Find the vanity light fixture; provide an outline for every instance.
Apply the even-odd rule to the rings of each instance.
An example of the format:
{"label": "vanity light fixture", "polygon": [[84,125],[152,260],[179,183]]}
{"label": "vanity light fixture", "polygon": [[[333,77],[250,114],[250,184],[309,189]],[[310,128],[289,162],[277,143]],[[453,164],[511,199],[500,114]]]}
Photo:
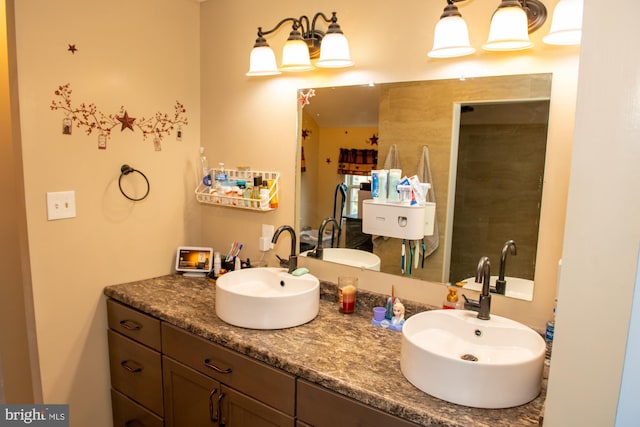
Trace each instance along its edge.
{"label": "vanity light fixture", "polygon": [[[534,46],[528,35],[538,29],[545,23],[547,16],[547,10],[544,4],[539,0],[501,0],[499,5],[492,17],[488,40],[482,47],[489,51],[510,51],[527,49]],[[465,0],[447,0],[447,4],[435,28],[433,48],[427,55],[433,58],[449,58],[469,55],[475,52],[469,41],[469,34],[467,25],[455,4]],[[555,9],[550,33],[543,39],[545,43],[561,45],[579,44],[581,35],[581,28],[583,0],[560,0]]]}
{"label": "vanity light fixture", "polygon": [[496,51],[510,51],[527,49],[533,47],[533,44],[529,38],[529,33],[535,31],[545,22],[547,14],[546,7],[538,0],[502,0],[492,17],[488,40],[483,46],[483,50]]}
{"label": "vanity light fixture", "polygon": [[554,45],[577,45],[581,43],[582,28],[583,0],[560,0],[555,7],[552,19],[550,33],[543,38],[543,43]]}
{"label": "vanity light fixture", "polygon": [[454,2],[462,0],[447,0],[447,4],[435,29],[433,48],[428,54],[429,57],[436,58],[446,58],[463,56],[471,54],[475,52],[475,48],[470,45],[468,29],[467,25]]}
{"label": "vanity light fixture", "polygon": [[[250,66],[247,76],[266,76],[280,74],[282,70],[286,72],[307,71],[315,68],[310,59],[317,59],[314,66],[322,68],[341,68],[353,65],[350,55],[348,42],[337,22],[336,12],[332,12],[331,18],[318,11],[311,20],[305,15],[298,18],[284,18],[271,29],[266,31],[259,27],[256,40],[250,58]],[[277,68],[275,54],[264,37],[276,31],[286,22],[292,22],[292,28],[288,39],[283,48],[281,67]],[[325,32],[316,28],[316,23],[319,18],[330,24]]]}

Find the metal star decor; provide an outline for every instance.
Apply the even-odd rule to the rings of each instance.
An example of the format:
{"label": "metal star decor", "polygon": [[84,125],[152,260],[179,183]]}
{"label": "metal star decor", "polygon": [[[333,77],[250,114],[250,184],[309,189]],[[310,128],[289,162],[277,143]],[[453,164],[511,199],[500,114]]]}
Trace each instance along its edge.
{"label": "metal star decor", "polygon": [[330,158],[326,158],[326,160],[325,160],[327,164],[330,164],[331,163],[331,159]]}
{"label": "metal star decor", "polygon": [[76,44],[69,44],[67,50],[71,52],[74,55],[77,50],[77,49],[75,45]]}
{"label": "metal star decor", "polygon": [[377,146],[378,144],[378,139],[379,139],[377,135],[376,134],[372,134],[374,135],[370,138],[369,137],[369,142],[372,146],[375,145]]}
{"label": "metal star decor", "polygon": [[129,112],[125,111],[123,116],[121,117],[116,117],[118,121],[122,124],[121,129],[122,132],[126,128],[130,129],[131,131],[135,130],[133,128],[134,121],[137,119],[128,116],[128,113]]}
{"label": "metal star decor", "polygon": [[305,129],[303,129],[301,133],[302,138],[304,139],[308,138],[311,133],[311,130]]}
{"label": "metal star decor", "polygon": [[52,101],[50,108],[54,110],[63,110],[66,116],[76,123],[76,127],[83,128],[86,134],[90,135],[95,132],[104,140],[100,149],[106,148],[106,141],[111,135],[111,130],[119,124],[121,125],[121,132],[128,128],[132,131],[140,130],[145,141],[151,134],[154,138],[154,147],[158,152],[159,144],[163,137],[169,135],[176,127],[182,138],[182,131],[181,126],[188,124],[185,106],[176,100],[173,116],[166,113],[157,112],[149,118],[141,117],[137,119],[129,116],[128,111],[122,106],[118,114],[106,114],[98,110],[95,104],[91,103],[87,104],[81,103],[77,106],[72,105],[71,97],[72,91],[69,83],[58,87],[53,93],[60,98]]}

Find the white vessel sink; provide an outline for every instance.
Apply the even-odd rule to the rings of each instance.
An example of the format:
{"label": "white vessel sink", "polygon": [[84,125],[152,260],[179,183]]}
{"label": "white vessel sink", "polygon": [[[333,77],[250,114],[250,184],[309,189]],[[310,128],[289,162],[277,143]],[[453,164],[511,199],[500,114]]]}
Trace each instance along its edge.
{"label": "white vessel sink", "polygon": [[[380,258],[375,254],[362,250],[347,248],[323,248],[323,260],[350,266],[362,268],[376,271],[380,271]],[[300,254],[302,256],[308,256],[312,251],[306,251]]]}
{"label": "white vessel sink", "polygon": [[433,310],[419,313],[407,319],[402,330],[401,359],[401,371],[406,378],[419,389],[433,396],[452,403],[479,408],[508,408],[526,403],[537,397],[541,389],[545,350],[545,343],[541,336],[531,329],[515,321],[491,314],[491,320],[479,320],[476,312],[464,310]]}
{"label": "white vessel sink", "polygon": [[227,273],[218,278],[216,282],[216,295],[215,306],[217,317],[231,325],[254,329],[280,329],[298,326],[312,320],[318,315],[319,309],[320,288],[318,278],[310,274],[295,277],[282,268],[250,268]]}
{"label": "white vessel sink", "polygon": [[[511,277],[505,276],[506,285],[505,296],[529,301],[533,301],[533,294],[534,282],[531,280],[515,277]],[[482,287],[482,283],[476,283],[474,278],[469,278],[462,281],[466,282],[462,289],[468,289],[477,291],[481,291]],[[490,286],[494,287],[498,276],[491,276]]]}

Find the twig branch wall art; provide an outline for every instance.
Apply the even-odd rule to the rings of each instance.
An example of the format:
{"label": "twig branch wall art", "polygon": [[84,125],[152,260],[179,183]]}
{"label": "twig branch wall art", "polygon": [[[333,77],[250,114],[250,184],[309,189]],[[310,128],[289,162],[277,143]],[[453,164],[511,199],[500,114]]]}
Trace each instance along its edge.
{"label": "twig branch wall art", "polygon": [[180,102],[176,101],[173,114],[158,112],[149,118],[141,117],[137,118],[130,116],[128,111],[123,105],[117,114],[106,114],[98,109],[94,103],[84,103],[74,106],[71,99],[72,91],[69,83],[58,87],[54,93],[58,98],[53,100],[51,104],[51,110],[61,110],[65,112],[62,128],[63,134],[71,135],[74,122],[77,128],[83,129],[87,135],[98,134],[98,149],[105,149],[112,130],[119,125],[121,133],[127,129],[133,131],[138,130],[142,132],[143,140],[153,135],[154,148],[157,152],[161,150],[161,140],[176,130],[176,140],[181,141],[182,137],[182,126],[188,124],[185,107]]}

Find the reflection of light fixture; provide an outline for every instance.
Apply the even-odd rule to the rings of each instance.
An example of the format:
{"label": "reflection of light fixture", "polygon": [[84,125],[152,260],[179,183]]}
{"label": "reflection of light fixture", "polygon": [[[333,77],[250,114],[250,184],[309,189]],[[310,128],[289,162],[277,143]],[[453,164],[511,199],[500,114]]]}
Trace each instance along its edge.
{"label": "reflection of light fixture", "polygon": [[556,5],[553,15],[550,32],[543,39],[544,43],[555,45],[575,45],[580,44],[582,31],[583,0],[560,0]]}
{"label": "reflection of light fixture", "polygon": [[[263,32],[262,27],[258,27],[258,35],[250,57],[250,68],[247,76],[262,76],[280,74],[280,70],[285,71],[306,71],[312,69],[311,59],[319,58],[315,65],[322,68],[341,68],[353,65],[350,56],[348,42],[337,22],[336,12],[333,12],[331,18],[327,18],[323,13],[317,12],[311,21],[306,15],[299,18],[286,18],[282,20],[273,28]],[[274,52],[269,46],[264,37],[278,30],[286,22],[292,22],[292,29],[288,39],[283,48],[281,68],[277,69]],[[326,33],[316,28],[316,21],[321,18],[326,22],[330,23]]]}
{"label": "reflection of light fixture", "polygon": [[463,56],[474,53],[475,49],[470,44],[467,25],[454,2],[456,0],[447,0],[447,4],[435,29],[433,48],[428,54],[429,57],[438,58],[443,58]]}
{"label": "reflection of light fixture", "polygon": [[486,50],[499,51],[521,50],[533,47],[528,34],[539,28],[546,21],[546,8],[539,0],[502,0],[492,17],[489,35],[487,43],[482,46]]}

